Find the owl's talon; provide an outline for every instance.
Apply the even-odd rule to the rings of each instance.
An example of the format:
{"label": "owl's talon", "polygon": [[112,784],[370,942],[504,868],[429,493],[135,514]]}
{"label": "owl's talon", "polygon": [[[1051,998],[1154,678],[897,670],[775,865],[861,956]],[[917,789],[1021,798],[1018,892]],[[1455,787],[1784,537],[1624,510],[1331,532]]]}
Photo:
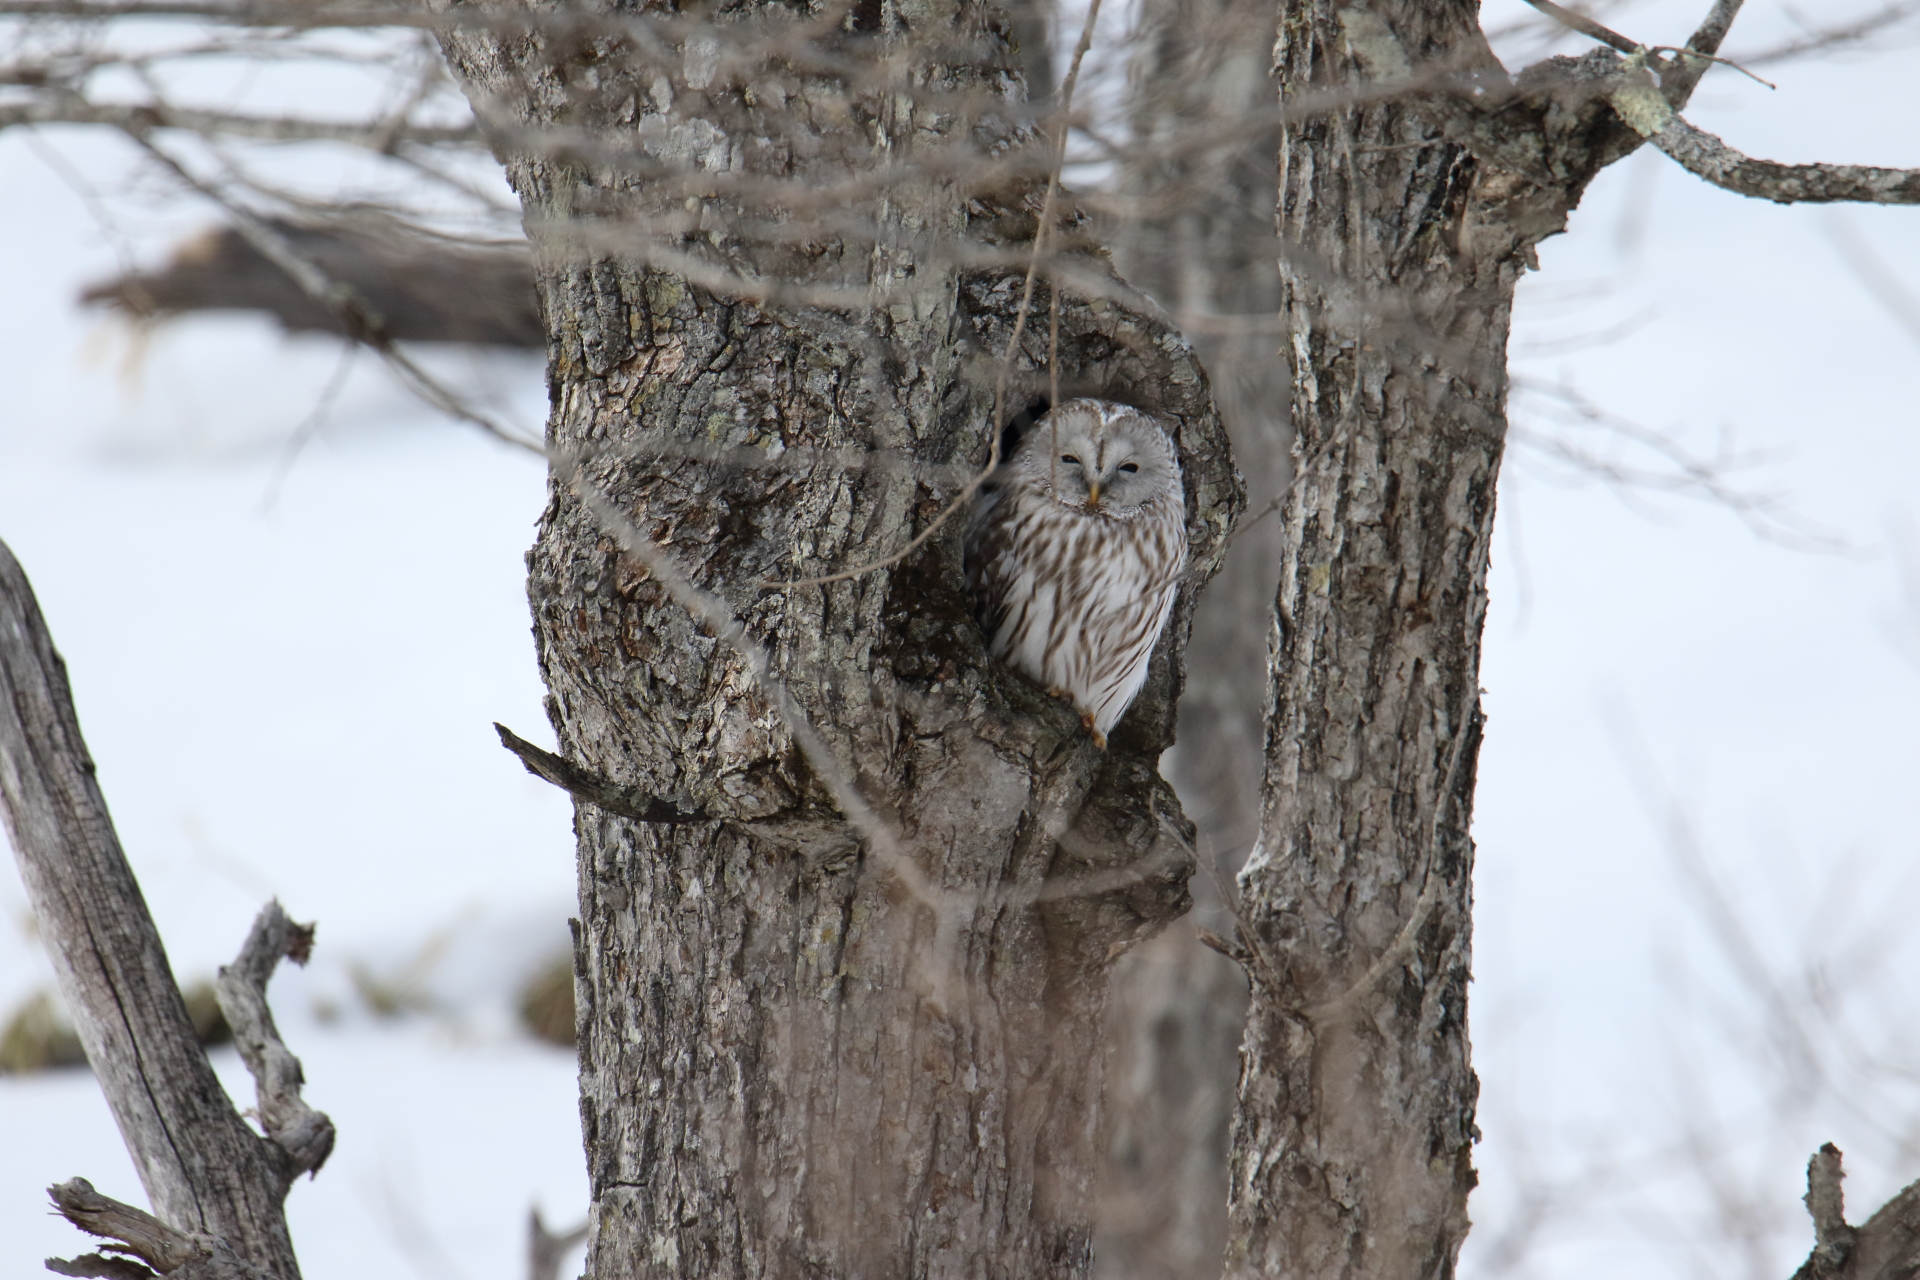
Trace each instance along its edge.
{"label": "owl's talon", "polygon": [[1107,740],[1105,734],[1096,728],[1093,714],[1089,712],[1081,714],[1081,724],[1091,735],[1095,745],[1102,751],[1107,750]]}
{"label": "owl's talon", "polygon": [[1052,685],[1047,688],[1047,695],[1052,698],[1062,700],[1071,700],[1071,694],[1063,688],[1057,685]]}

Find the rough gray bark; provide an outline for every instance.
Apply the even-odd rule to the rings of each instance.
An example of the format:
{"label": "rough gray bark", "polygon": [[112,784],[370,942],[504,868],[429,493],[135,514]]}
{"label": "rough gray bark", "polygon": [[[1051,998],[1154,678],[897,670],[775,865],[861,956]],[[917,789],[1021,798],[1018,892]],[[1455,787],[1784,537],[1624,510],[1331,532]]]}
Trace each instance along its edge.
{"label": "rough gray bark", "polygon": [[141,892],[121,850],[75,716],[64,666],[52,643],[26,577],[9,550],[0,543],[0,806],[25,886],[65,1001],[155,1211],[172,1229],[223,1239],[241,1261],[284,1280],[299,1276],[281,1205],[293,1178],[323,1160],[332,1136],[323,1116],[306,1127],[308,1163],[250,1130],[225,1095],[199,1043]]}
{"label": "rough gray bark", "polygon": [[[1246,0],[1153,0],[1139,7],[1126,104],[1130,156],[1102,224],[1125,276],[1168,308],[1188,332],[1211,381],[1252,505],[1195,610],[1187,683],[1179,706],[1178,743],[1161,764],[1196,824],[1199,855],[1233,875],[1258,829],[1267,673],[1266,628],[1278,575],[1280,524],[1269,507],[1288,479],[1287,370],[1277,349],[1278,269],[1272,222],[1278,136],[1268,64],[1274,8]],[[1194,925],[1227,932],[1229,919],[1211,873],[1194,880],[1195,912],[1123,958],[1114,969],[1107,1100],[1108,1136],[1095,1271],[1105,1280],[1217,1277],[1226,1238],[1228,1137],[1247,1002],[1246,976],[1230,960],[1200,943]]]}
{"label": "rough gray bark", "polygon": [[1477,1082],[1470,1067],[1465,1017],[1470,955],[1471,802],[1479,736],[1478,672],[1488,546],[1505,425],[1505,352],[1514,286],[1538,240],[1559,230],[1590,177],[1638,141],[1588,89],[1592,60],[1555,59],[1511,84],[1483,42],[1473,3],[1379,5],[1365,11],[1323,2],[1286,5],[1275,50],[1282,103],[1338,86],[1425,82],[1433,87],[1289,122],[1281,148],[1279,227],[1298,481],[1287,502],[1267,738],[1267,798],[1260,839],[1243,873],[1242,955],[1254,980],[1234,1136],[1229,1274],[1308,1277],[1450,1276],[1466,1227]]}
{"label": "rough gray bark", "polygon": [[[1234,1131],[1229,1275],[1419,1278],[1448,1275],[1465,1230],[1475,1089],[1466,1036],[1471,846],[1466,836],[1478,731],[1477,673],[1487,547],[1504,425],[1504,357],[1512,290],[1524,262],[1522,246],[1474,199],[1480,167],[1466,149],[1443,142],[1425,115],[1391,102],[1289,125],[1281,148],[1279,232],[1294,250],[1281,262],[1300,484],[1287,502],[1262,833],[1240,878],[1253,994]],[[1287,5],[1274,54],[1286,96],[1362,77],[1335,4]],[[1421,56],[1488,61],[1472,4],[1386,6],[1397,42]],[[1382,298],[1413,318],[1397,332],[1381,333]]]}
{"label": "rough gray bark", "polygon": [[[1473,852],[1468,834],[1479,733],[1478,666],[1494,488],[1505,436],[1505,350],[1514,286],[1540,240],[1559,231],[1592,176],[1648,139],[1680,158],[1707,150],[1678,117],[1706,62],[1654,54],[1604,28],[1587,32],[1617,48],[1543,62],[1511,81],[1486,48],[1473,3],[1344,5],[1330,0],[1286,4],[1274,53],[1287,129],[1281,148],[1279,227],[1298,481],[1288,501],[1267,737],[1266,804],[1259,841],[1243,873],[1240,956],[1254,980],[1234,1134],[1229,1274],[1300,1277],[1450,1276],[1466,1226],[1476,1088],[1465,1035]],[[1717,181],[1773,199],[1909,199],[1910,175],[1810,165],[1788,172],[1723,159],[1688,165]],[[1739,5],[1720,0],[1688,48],[1714,53]],[[1322,115],[1290,108],[1344,86],[1351,104]]]}
{"label": "rough gray bark", "polygon": [[1792,1280],[1909,1280],[1920,1272],[1920,1182],[1910,1183],[1857,1228],[1845,1221],[1841,1182],[1844,1176],[1842,1152],[1829,1142],[1809,1159],[1806,1204],[1815,1226],[1816,1246]]}
{"label": "rough gray bark", "polygon": [[[821,45],[767,57],[754,43],[782,30],[779,12],[747,7],[722,28],[684,31],[658,60],[550,31],[513,39],[469,29],[448,44],[484,119],[498,131],[538,249],[550,335],[554,488],[529,565],[537,643],[564,760],[590,775],[712,821],[646,824],[577,799],[581,915],[576,938],[583,1119],[593,1197],[589,1270],[596,1275],[1073,1277],[1088,1266],[1107,966],[1187,905],[1186,824],[1154,761],[1168,743],[1193,592],[1185,592],[1142,697],[1101,754],[1067,708],[988,659],[960,575],[958,521],[901,562],[846,580],[774,591],[764,581],[834,572],[903,547],[956,493],[925,475],[778,463],[782,451],[848,447],[976,468],[988,455],[1000,355],[1015,325],[1044,185],[1031,162],[1000,14],[965,4],[852,13]],[[1066,243],[1080,280],[1104,281],[1105,300],[1063,299],[1059,345],[1064,386],[1143,403],[1171,422],[1184,454],[1195,559],[1208,564],[1240,499],[1226,444],[1193,354],[1149,304],[1131,298],[1088,247]],[[761,179],[795,194],[840,189],[879,163],[896,167],[884,190],[804,246],[743,232],[768,211],[742,192]],[[699,145],[709,161],[708,189],[641,180],[620,150]],[[1015,358],[1009,403],[1044,388],[1049,294],[1043,285]],[[516,151],[512,138],[563,121],[599,160]],[[766,449],[758,468],[658,453]],[[885,86],[794,66],[892,67]],[[796,299],[878,299],[828,310]],[[953,166],[1011,155],[1012,170]],[[702,229],[661,247],[674,220]]]}

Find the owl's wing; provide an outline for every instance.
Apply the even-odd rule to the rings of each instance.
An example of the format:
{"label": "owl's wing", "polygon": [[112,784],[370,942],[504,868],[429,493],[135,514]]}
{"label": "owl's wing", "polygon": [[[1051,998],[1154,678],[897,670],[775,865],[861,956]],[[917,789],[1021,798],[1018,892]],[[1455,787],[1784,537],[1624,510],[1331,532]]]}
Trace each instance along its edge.
{"label": "owl's wing", "polygon": [[964,569],[975,604],[975,616],[991,642],[1005,621],[1010,607],[1006,588],[1017,570],[1016,555],[1007,536],[1008,516],[1011,503],[1003,487],[991,486],[984,489],[969,518],[964,544]]}

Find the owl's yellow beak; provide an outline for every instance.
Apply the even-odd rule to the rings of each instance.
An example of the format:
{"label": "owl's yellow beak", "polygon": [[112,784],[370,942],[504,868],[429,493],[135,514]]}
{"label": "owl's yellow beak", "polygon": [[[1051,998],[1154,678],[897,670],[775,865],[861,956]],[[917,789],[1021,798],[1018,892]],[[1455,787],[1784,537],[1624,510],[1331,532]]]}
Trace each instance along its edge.
{"label": "owl's yellow beak", "polygon": [[1089,480],[1087,506],[1092,507],[1097,506],[1102,491],[1098,480]]}

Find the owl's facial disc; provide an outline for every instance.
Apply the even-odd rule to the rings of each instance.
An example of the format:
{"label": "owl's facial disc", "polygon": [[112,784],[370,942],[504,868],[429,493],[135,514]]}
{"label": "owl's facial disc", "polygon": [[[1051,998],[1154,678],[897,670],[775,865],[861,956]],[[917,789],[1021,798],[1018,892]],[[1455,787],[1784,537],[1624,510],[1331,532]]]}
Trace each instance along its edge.
{"label": "owl's facial disc", "polygon": [[1018,466],[1061,505],[1111,517],[1129,518],[1179,483],[1179,470],[1164,434],[1150,417],[1123,406],[1081,399],[1063,405],[1027,440]]}

